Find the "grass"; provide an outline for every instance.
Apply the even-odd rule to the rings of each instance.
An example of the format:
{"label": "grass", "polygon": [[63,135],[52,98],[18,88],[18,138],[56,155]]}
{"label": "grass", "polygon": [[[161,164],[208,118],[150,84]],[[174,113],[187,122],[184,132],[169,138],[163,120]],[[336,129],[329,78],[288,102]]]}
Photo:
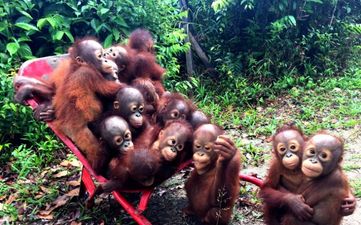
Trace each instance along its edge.
{"label": "grass", "polygon": [[[255,108],[242,106],[243,99],[237,99],[237,90],[227,90],[219,94],[218,90],[213,90],[211,85],[207,93],[201,85],[201,89],[196,98],[197,104],[201,109],[212,116],[212,121],[226,128],[234,128],[241,127],[241,131],[253,136],[266,135],[271,135],[275,128],[283,123],[290,121],[294,121],[304,129],[306,133],[312,133],[321,129],[337,129],[353,127],[361,122],[361,69],[341,77],[329,78],[312,83],[311,87],[301,86],[295,86],[281,93],[278,98],[268,99],[266,103]],[[274,86],[284,87],[284,85],[275,82]],[[273,108],[274,105],[281,106],[281,108]],[[221,96],[212,98],[208,96]]]}
{"label": "grass", "polygon": [[359,198],[361,198],[361,179],[359,179],[357,180],[351,181],[351,187],[352,187],[354,191],[354,195]]}
{"label": "grass", "polygon": [[357,165],[353,163],[345,163],[342,168],[343,168],[344,171],[349,171],[361,169],[361,165]]}

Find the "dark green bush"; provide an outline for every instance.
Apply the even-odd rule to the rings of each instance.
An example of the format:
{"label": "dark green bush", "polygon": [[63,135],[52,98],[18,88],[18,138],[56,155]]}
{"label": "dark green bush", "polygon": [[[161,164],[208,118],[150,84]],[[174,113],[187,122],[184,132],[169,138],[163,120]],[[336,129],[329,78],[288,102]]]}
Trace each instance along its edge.
{"label": "dark green bush", "polygon": [[176,58],[178,54],[188,49],[188,45],[183,45],[184,34],[178,25],[184,15],[177,7],[177,1],[143,1],[139,0],[135,1],[91,0],[90,1],[56,0],[30,1],[18,0],[7,1],[0,5],[0,9],[3,19],[0,23],[0,52],[3,52],[1,56],[2,59],[0,67],[13,62],[18,63],[33,56],[40,57],[57,53],[64,53],[67,47],[73,42],[75,38],[89,35],[98,37],[102,41],[104,41],[104,46],[107,47],[114,43],[122,42],[129,33],[136,28],[141,27],[145,27],[153,33],[157,42],[157,47],[160,63],[167,67],[169,76],[175,76],[179,71],[179,65]]}
{"label": "dark green bush", "polygon": [[361,3],[357,1],[348,1],[344,0],[334,1],[315,0],[309,1],[298,0],[290,1],[285,0],[277,1],[249,0],[206,0],[204,1],[190,1],[191,10],[194,24],[193,28],[218,69],[225,75],[231,73],[236,76],[246,77],[252,81],[257,80],[264,83],[269,83],[285,76],[296,76],[303,75],[317,78],[321,76],[330,76],[340,74],[345,70],[355,54],[355,47],[361,45],[360,37],[361,31],[360,27],[361,19]]}
{"label": "dark green bush", "polygon": [[[1,17],[0,24],[0,116],[0,152],[3,162],[13,160],[12,169],[20,175],[24,176],[31,171],[38,169],[40,165],[48,162],[54,159],[54,150],[61,147],[52,134],[45,125],[33,120],[30,108],[18,105],[13,102],[13,92],[12,81],[18,67],[26,60],[36,57],[42,57],[59,53],[64,53],[75,39],[87,35],[96,36],[107,47],[115,43],[123,42],[132,30],[139,27],[144,27],[150,30],[155,38],[159,61],[167,70],[167,75],[174,78],[178,76],[180,68],[177,56],[190,48],[184,41],[185,35],[178,25],[184,15],[177,7],[177,1],[170,0],[164,1],[144,1],[138,0],[134,1],[92,0],[88,1],[66,0],[26,0],[0,1],[0,13]],[[176,81],[167,82],[168,87],[173,87],[179,83]]]}

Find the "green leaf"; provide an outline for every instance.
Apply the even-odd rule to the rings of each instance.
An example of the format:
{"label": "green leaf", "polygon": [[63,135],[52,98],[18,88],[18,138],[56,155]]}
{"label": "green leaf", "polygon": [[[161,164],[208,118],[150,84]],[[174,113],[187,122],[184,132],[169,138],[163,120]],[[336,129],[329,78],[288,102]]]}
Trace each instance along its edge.
{"label": "green leaf", "polygon": [[118,30],[114,29],[112,31],[115,41],[119,41],[120,37],[120,32]]}
{"label": "green leaf", "polygon": [[57,31],[53,37],[55,40],[61,40],[62,38],[65,33],[64,31]]}
{"label": "green leaf", "polygon": [[16,106],[14,103],[9,103],[10,106],[13,111],[16,112],[17,107]]}
{"label": "green leaf", "polygon": [[25,11],[18,9],[17,9],[19,12],[30,19],[34,19],[33,18],[30,14]]}
{"label": "green leaf", "polygon": [[37,27],[40,29],[42,29],[47,22],[47,19],[46,18],[42,18],[40,19],[39,19],[37,23]]}
{"label": "green leaf", "polygon": [[17,39],[17,40],[20,44],[20,42],[31,41],[31,39],[27,36],[23,36]]}
{"label": "green leaf", "polygon": [[94,31],[97,29],[97,20],[96,19],[92,19],[90,23],[91,26]]}
{"label": "green leaf", "polygon": [[289,16],[288,18],[290,23],[294,26],[296,26],[296,20],[294,16]]}
{"label": "green leaf", "polygon": [[3,21],[1,22],[0,23],[0,32],[4,31],[4,30],[8,31],[8,23]]}
{"label": "green leaf", "polygon": [[113,21],[118,25],[122,27],[129,27],[125,21],[122,17],[119,17]]}
{"label": "green leaf", "polygon": [[15,22],[13,22],[13,24],[16,23],[14,24],[18,23],[22,23],[29,24],[31,22],[31,18],[30,20],[29,18],[24,16],[21,16],[17,18]]}
{"label": "green leaf", "polygon": [[215,12],[217,12],[224,9],[230,4],[230,0],[216,0],[212,2],[211,6]]}
{"label": "green leaf", "polygon": [[103,8],[100,10],[100,14],[103,15],[107,13],[108,11],[109,13],[109,9],[105,8]]}
{"label": "green leaf", "polygon": [[10,42],[12,43],[8,43],[6,47],[7,50],[10,54],[11,55],[15,54],[17,52],[20,47],[20,45],[16,42]]}
{"label": "green leaf", "polygon": [[324,2],[321,0],[308,0],[305,2],[312,2],[321,4]]}
{"label": "green leaf", "polygon": [[59,27],[59,23],[58,22],[55,18],[51,17],[48,17],[47,20],[52,28],[54,29],[58,27]]}
{"label": "green leaf", "polygon": [[21,23],[16,23],[15,26],[16,26],[23,29],[27,31],[33,30],[35,31],[39,31],[39,29],[33,25],[26,23],[19,22]]}
{"label": "green leaf", "polygon": [[71,34],[69,30],[65,31],[64,31],[66,36],[67,36],[72,43],[74,42],[74,38],[72,34]]}
{"label": "green leaf", "polygon": [[111,46],[113,41],[113,35],[111,34],[109,34],[106,38],[104,42],[104,48],[107,48]]}
{"label": "green leaf", "polygon": [[58,23],[57,19],[56,19],[53,17],[48,17],[40,19],[39,19],[37,23],[37,27],[40,29],[42,29],[48,22],[50,26],[54,29],[55,29],[60,26],[58,25],[61,23]]}
{"label": "green leaf", "polygon": [[32,53],[31,49],[29,45],[25,43],[23,43],[22,45],[21,43],[20,49],[19,47],[18,53],[23,57],[27,59],[33,58],[31,57],[33,56]]}

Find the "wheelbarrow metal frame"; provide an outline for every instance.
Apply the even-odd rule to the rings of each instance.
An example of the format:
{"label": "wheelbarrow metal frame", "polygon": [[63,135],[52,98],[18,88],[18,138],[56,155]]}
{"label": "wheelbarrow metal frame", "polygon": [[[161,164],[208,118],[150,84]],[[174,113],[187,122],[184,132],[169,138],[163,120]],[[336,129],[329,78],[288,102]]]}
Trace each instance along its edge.
{"label": "wheelbarrow metal frame", "polygon": [[[140,225],[149,225],[151,224],[148,219],[143,216],[142,214],[146,209],[154,188],[147,188],[149,189],[137,190],[129,190],[113,191],[112,194],[114,197],[129,215]],[[93,179],[101,183],[107,182],[107,179],[102,176],[96,174],[84,156],[70,139],[57,131],[51,121],[46,124],[52,129],[55,134],[75,155],[83,165],[81,175],[81,186],[80,195],[87,192],[90,197],[94,194],[96,187]],[[52,56],[36,59],[26,61],[20,68],[17,76],[22,76],[36,78],[41,78],[46,80],[61,59],[67,57],[67,55],[61,55],[59,56]],[[135,207],[124,198],[121,192],[140,192],[141,194],[139,204]],[[263,184],[262,180],[253,176],[241,174],[239,176],[240,180],[246,181],[254,184],[261,187]],[[30,99],[27,102],[33,110],[39,105],[36,99]],[[177,172],[191,164],[191,160],[186,162],[185,162],[179,166]]]}

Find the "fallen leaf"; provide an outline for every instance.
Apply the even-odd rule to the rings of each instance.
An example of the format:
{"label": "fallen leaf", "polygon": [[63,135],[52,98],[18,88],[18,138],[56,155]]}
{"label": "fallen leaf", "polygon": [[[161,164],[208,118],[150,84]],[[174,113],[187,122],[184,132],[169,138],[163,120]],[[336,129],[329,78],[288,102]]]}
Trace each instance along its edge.
{"label": "fallen leaf", "polygon": [[57,166],[55,168],[51,168],[50,170],[51,172],[55,172],[61,169],[63,169]]}
{"label": "fallen leaf", "polygon": [[79,194],[79,188],[76,188],[61,196],[59,196],[51,205],[53,206],[47,205],[46,209],[41,211],[38,213],[38,217],[41,218],[46,219],[47,216],[51,216],[52,219],[52,217],[51,213],[56,209],[64,205],[68,202],[69,202],[72,197],[80,195]]}
{"label": "fallen leaf", "polygon": [[47,210],[43,210],[38,213],[38,216],[49,216],[52,212],[53,211],[58,208],[66,204],[71,198],[71,197],[65,194],[65,195],[60,196],[51,204],[55,205],[51,207],[47,206],[48,209]]}
{"label": "fallen leaf", "polygon": [[48,168],[46,168],[41,172],[40,177],[41,178],[42,178],[48,173],[52,170]]}
{"label": "fallen leaf", "polygon": [[68,180],[67,185],[74,186],[75,187],[80,186],[80,180],[72,180],[74,181],[69,181]]}
{"label": "fallen leaf", "polygon": [[26,210],[27,206],[27,203],[26,202],[22,204],[18,209],[18,213],[19,215],[23,215]]}
{"label": "fallen leaf", "polygon": [[100,198],[96,198],[94,203],[96,204],[94,205],[100,205],[104,200],[105,199],[98,197]]}
{"label": "fallen leaf", "polygon": [[58,197],[53,203],[55,206],[61,206],[67,203],[67,201],[71,200],[70,199],[70,196],[66,194],[63,195]]}
{"label": "fallen leaf", "polygon": [[60,165],[66,167],[70,166],[70,161],[66,160],[65,160],[61,162]]}
{"label": "fallen leaf", "polygon": [[31,184],[34,183],[30,180],[26,179],[26,180],[21,179],[17,181],[19,182],[17,183],[22,184]]}
{"label": "fallen leaf", "polygon": [[168,191],[164,190],[160,190],[159,192],[158,190],[158,195],[161,196],[162,196]]}
{"label": "fallen leaf", "polygon": [[43,197],[45,195],[41,194],[38,194],[34,196],[35,199],[39,199]]}
{"label": "fallen leaf", "polygon": [[79,188],[76,188],[72,190],[65,194],[68,195],[69,197],[78,196],[79,194]]}
{"label": "fallen leaf", "polygon": [[60,178],[68,175],[69,173],[69,172],[65,170],[63,171],[62,171],[58,173],[53,175],[53,177],[58,178]]}
{"label": "fallen leaf", "polygon": [[51,190],[43,186],[40,186],[40,189],[45,193],[50,193],[51,191]]}
{"label": "fallen leaf", "polygon": [[11,194],[7,200],[6,200],[5,204],[10,204],[15,200],[17,200],[15,199],[19,196],[18,195],[16,192],[15,194]]}
{"label": "fallen leaf", "polygon": [[72,167],[70,166],[76,167],[80,167],[82,166],[81,162],[77,160],[73,160],[69,161],[67,160],[65,160],[61,162],[60,165],[64,167]]}
{"label": "fallen leaf", "polygon": [[5,217],[2,217],[0,221],[1,225],[4,224],[10,224],[12,223],[9,223],[14,221],[14,217],[7,216],[3,216]]}
{"label": "fallen leaf", "polygon": [[69,224],[72,225],[81,225],[83,223],[79,222],[73,221]]}
{"label": "fallen leaf", "polygon": [[82,163],[78,160],[72,160],[71,163],[72,166],[77,167],[82,167]]}
{"label": "fallen leaf", "polygon": [[49,215],[39,215],[38,213],[37,217],[41,219],[50,220],[51,220],[55,217],[51,214]]}

